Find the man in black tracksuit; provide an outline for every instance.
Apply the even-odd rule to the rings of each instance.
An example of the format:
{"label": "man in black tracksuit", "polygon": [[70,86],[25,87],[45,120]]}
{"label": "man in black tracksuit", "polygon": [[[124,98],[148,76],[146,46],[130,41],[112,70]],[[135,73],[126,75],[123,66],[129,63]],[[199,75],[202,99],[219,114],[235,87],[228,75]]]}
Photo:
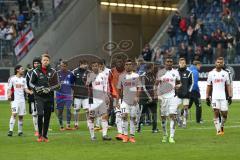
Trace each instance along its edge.
{"label": "man in black tracksuit", "polygon": [[[156,77],[155,76],[154,72],[154,68],[153,64],[147,64],[146,67],[146,71],[141,78],[142,85],[143,89],[141,93],[141,98],[140,98],[142,102],[140,103],[143,105],[143,109],[148,109],[151,111],[152,119],[152,133],[156,133],[158,132],[157,125],[157,101],[154,96],[154,86]],[[141,127],[140,122],[139,124],[138,128],[138,132],[140,131]],[[143,116],[144,118],[144,115],[141,115],[141,120]],[[142,111],[142,113],[147,113],[143,111]]]}
{"label": "man in black tracksuit", "polygon": [[[35,130],[35,136],[39,136],[38,129],[37,120],[38,122],[37,117],[37,113],[35,104],[34,95],[35,94],[30,95],[29,93],[28,95],[29,111],[30,114],[32,114],[34,128]],[[29,90],[33,90],[32,89],[30,86],[30,80],[33,70],[39,66],[40,64],[41,66],[41,59],[38,57],[37,57],[33,59],[33,68],[27,72],[26,77],[27,85]]]}
{"label": "man in black tracksuit", "polygon": [[183,127],[186,127],[188,114],[189,101],[190,97],[190,93],[192,90],[194,82],[193,75],[191,71],[187,70],[186,61],[186,59],[182,58],[180,58],[179,61],[179,68],[178,70],[180,75],[181,81],[181,87],[177,90],[176,91],[178,98],[180,98],[184,108],[183,115]]}
{"label": "man in black tracksuit", "polygon": [[90,71],[86,68],[88,68],[88,65],[86,61],[80,61],[79,66],[80,67],[78,67],[72,71],[74,78],[73,94],[74,102],[74,119],[75,123],[74,125],[75,129],[78,129],[78,118],[81,107],[82,108],[86,111],[88,110],[89,102],[88,88],[86,85],[87,76]]}
{"label": "man in black tracksuit", "polygon": [[[47,136],[50,120],[52,108],[54,104],[54,93],[53,89],[61,87],[58,78],[57,72],[52,68],[50,66],[50,56],[47,54],[43,54],[41,58],[41,61],[42,65],[33,70],[33,72],[30,81],[30,85],[33,89],[34,91],[35,103],[37,110],[38,120],[38,124],[39,136],[37,141],[40,142],[48,142],[48,138]],[[54,84],[59,84],[53,87],[51,83],[50,85],[52,79],[56,79],[54,80],[58,82],[54,82]]]}

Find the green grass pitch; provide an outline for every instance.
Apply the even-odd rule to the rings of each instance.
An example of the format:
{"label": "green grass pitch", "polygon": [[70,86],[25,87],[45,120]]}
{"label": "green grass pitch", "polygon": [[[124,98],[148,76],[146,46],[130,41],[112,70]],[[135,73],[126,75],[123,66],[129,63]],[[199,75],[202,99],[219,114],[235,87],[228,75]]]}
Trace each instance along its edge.
{"label": "green grass pitch", "polygon": [[[225,126],[225,135],[220,137],[215,135],[215,129],[212,121],[213,117],[212,110],[203,103],[203,114],[204,124],[195,124],[195,106],[191,110],[191,118],[186,129],[177,128],[175,139],[177,144],[165,144],[161,143],[162,133],[152,134],[150,127],[143,127],[143,132],[135,134],[137,142],[134,145],[129,143],[125,144],[115,139],[109,142],[103,142],[101,139],[101,133],[97,132],[97,141],[95,142],[90,141],[89,133],[86,127],[86,122],[80,122],[80,129],[76,131],[67,131],[61,132],[59,131],[58,122],[55,114],[52,115],[51,122],[52,131],[49,132],[49,143],[38,143],[33,135],[33,130],[32,119],[30,115],[25,116],[24,124],[23,128],[24,132],[24,137],[18,137],[16,133],[17,131],[17,123],[16,121],[14,136],[12,137],[7,137],[10,114],[10,108],[8,102],[0,102],[0,160],[59,160],[63,159],[68,160],[78,159],[81,160],[102,159],[121,160],[125,159],[140,160],[146,160],[150,159],[157,160],[159,159],[164,160],[205,160],[215,160],[219,159],[226,160],[236,160],[240,159],[240,111],[239,102],[234,102],[230,108],[229,114],[229,118]],[[110,136],[114,137],[117,129],[113,128],[109,132]],[[159,122],[157,127],[161,129]]]}

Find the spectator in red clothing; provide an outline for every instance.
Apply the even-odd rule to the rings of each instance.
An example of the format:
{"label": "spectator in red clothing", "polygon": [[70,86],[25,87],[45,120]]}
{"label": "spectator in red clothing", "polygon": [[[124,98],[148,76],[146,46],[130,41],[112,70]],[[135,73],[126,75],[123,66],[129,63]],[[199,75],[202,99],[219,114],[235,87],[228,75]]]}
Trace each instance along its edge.
{"label": "spectator in red clothing", "polygon": [[187,21],[185,17],[183,17],[180,22],[179,24],[179,28],[180,28],[182,32],[186,32],[187,30]]}

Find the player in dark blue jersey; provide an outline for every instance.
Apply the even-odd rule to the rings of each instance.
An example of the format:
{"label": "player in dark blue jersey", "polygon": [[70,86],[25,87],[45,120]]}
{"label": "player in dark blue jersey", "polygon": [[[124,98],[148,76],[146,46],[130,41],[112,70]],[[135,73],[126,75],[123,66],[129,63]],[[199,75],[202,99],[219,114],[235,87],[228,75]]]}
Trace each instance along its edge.
{"label": "player in dark blue jersey", "polygon": [[65,129],[63,125],[63,114],[64,106],[66,106],[66,119],[67,121],[66,130],[72,130],[72,128],[70,126],[71,117],[71,113],[72,97],[72,88],[74,81],[73,75],[71,71],[69,70],[68,69],[68,65],[66,61],[62,61],[60,65],[60,69],[58,72],[59,80],[61,83],[61,87],[56,93],[56,100],[58,115],[59,122],[61,131],[65,130]]}

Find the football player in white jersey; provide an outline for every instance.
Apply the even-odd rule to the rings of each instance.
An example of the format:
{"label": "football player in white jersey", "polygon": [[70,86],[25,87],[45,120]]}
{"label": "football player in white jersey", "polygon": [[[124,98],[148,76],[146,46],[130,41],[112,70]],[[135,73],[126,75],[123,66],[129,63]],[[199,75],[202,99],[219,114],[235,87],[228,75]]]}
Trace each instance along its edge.
{"label": "football player in white jersey", "polygon": [[[104,75],[104,79],[105,85],[106,86],[108,87],[105,87],[105,90],[106,93],[109,93],[109,86],[108,88],[109,84],[109,76],[111,72],[111,69],[107,68],[105,64],[105,60],[102,60],[99,64],[100,72]],[[94,130],[101,130],[101,117],[97,117],[96,120],[96,122]]]}
{"label": "football player in white jersey", "polygon": [[[217,135],[224,135],[224,125],[227,119],[228,111],[228,104],[230,105],[232,101],[232,96],[230,82],[229,76],[228,72],[222,69],[222,67],[224,63],[224,59],[223,57],[219,57],[215,62],[216,67],[210,72],[209,72],[207,81],[206,100],[208,106],[212,106],[214,114],[214,123],[217,133]],[[222,117],[221,125],[220,126],[219,119],[219,115],[221,111]],[[228,97],[226,97],[226,89]]]}
{"label": "football player in white jersey", "polygon": [[87,79],[86,85],[89,86],[91,85],[92,95],[93,100],[92,104],[89,104],[89,109],[88,120],[87,122],[91,137],[91,140],[96,140],[96,138],[94,132],[94,119],[98,117],[101,117],[102,133],[102,139],[105,140],[111,140],[111,138],[107,136],[108,124],[108,115],[107,113],[109,101],[109,97],[106,91],[107,84],[105,82],[105,75],[100,72],[99,63],[97,62],[93,62],[91,66],[92,70],[92,72],[88,74]]}
{"label": "football player in white jersey", "polygon": [[[117,103],[117,107],[120,107],[122,115],[122,128],[123,134],[122,139],[124,143],[128,142],[135,143],[136,141],[134,137],[135,133],[135,128],[136,122],[137,112],[139,109],[139,97],[141,84],[140,83],[139,75],[133,71],[133,63],[130,59],[125,62],[125,72],[120,75],[117,87],[119,91],[119,95],[123,95],[118,97],[122,97],[121,104],[118,104],[119,102],[119,98],[117,98]],[[130,137],[128,137],[128,115],[130,115]]]}
{"label": "football player in white jersey", "polygon": [[13,131],[16,118],[18,114],[18,136],[22,136],[23,134],[23,129],[22,131],[23,123],[23,117],[26,113],[25,99],[24,95],[24,91],[29,94],[33,94],[33,92],[28,89],[27,85],[26,80],[23,76],[24,76],[24,70],[22,66],[21,65],[17,65],[15,68],[15,75],[9,78],[8,85],[8,99],[11,100],[11,107],[12,113],[9,124],[9,129],[8,136],[13,136]]}
{"label": "football player in white jersey", "polygon": [[[164,72],[161,72],[161,70],[158,71],[156,79],[155,89],[156,93],[155,93],[161,101],[161,113],[162,125],[163,135],[162,142],[166,144],[167,140],[171,143],[175,143],[174,137],[175,131],[176,119],[178,103],[177,102],[177,97],[175,97],[175,89],[177,89],[181,87],[180,81],[180,77],[179,72],[175,69],[172,68],[173,64],[173,59],[170,57],[166,57],[165,62],[164,60],[165,65]],[[170,119],[170,136],[168,140],[167,128],[166,125],[168,116]],[[162,92],[161,89],[162,91],[161,85],[162,85],[167,83],[169,87],[166,88],[167,92]],[[159,91],[156,91],[158,87]]]}

